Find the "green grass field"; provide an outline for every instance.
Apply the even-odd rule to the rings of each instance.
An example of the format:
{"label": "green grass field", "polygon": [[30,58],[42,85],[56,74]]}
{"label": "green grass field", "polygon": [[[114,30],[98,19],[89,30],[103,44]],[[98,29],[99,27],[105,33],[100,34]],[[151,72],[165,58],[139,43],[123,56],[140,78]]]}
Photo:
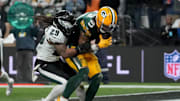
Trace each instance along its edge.
{"label": "green grass field", "polygon": [[[52,88],[16,88],[16,86],[13,90],[13,94],[7,97],[5,94],[5,88],[0,88],[0,101],[28,101],[39,100],[43,97],[44,97],[48,94],[51,89]],[[128,94],[135,93],[152,92],[160,91],[175,90],[180,90],[180,88],[173,88],[169,89],[165,88],[100,88],[97,94],[97,96],[113,95]],[[180,86],[180,84],[178,83],[111,83],[108,85],[139,85],[146,86],[144,85],[157,86],[175,86]],[[73,97],[76,95],[74,94],[71,96]]]}

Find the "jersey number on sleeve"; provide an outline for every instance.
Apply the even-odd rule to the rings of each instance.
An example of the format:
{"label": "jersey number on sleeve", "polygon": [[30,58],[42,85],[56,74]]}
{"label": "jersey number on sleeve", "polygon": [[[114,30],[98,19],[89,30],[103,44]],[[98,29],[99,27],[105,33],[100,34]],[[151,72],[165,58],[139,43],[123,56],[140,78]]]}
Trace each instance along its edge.
{"label": "jersey number on sleeve", "polygon": [[91,19],[88,23],[88,25],[91,29],[92,28],[95,26],[95,22],[92,20]]}

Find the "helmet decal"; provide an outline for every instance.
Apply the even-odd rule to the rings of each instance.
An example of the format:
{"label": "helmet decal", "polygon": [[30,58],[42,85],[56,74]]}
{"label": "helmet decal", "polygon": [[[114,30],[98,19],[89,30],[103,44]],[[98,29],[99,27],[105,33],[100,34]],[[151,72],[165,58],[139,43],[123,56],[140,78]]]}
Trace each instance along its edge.
{"label": "helmet decal", "polygon": [[110,24],[115,24],[115,14],[113,9],[109,7],[110,10],[112,14],[112,23]]}
{"label": "helmet decal", "polygon": [[101,16],[104,18],[107,16],[106,11],[102,10],[104,11],[101,11]]}

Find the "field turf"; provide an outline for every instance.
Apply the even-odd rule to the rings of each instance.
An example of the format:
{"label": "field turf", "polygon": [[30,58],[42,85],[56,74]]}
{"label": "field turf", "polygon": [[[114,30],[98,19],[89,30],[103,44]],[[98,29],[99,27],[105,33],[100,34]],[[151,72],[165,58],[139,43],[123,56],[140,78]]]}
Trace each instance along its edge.
{"label": "field turf", "polygon": [[[5,90],[7,90],[3,87],[1,87],[0,90],[0,101],[38,101],[38,100],[40,101],[41,98],[44,97],[50,92],[51,88],[19,88],[20,87],[16,88],[16,86],[13,90],[13,93],[9,96],[7,97],[5,94]],[[162,91],[173,90],[180,90],[180,88],[169,88],[171,89],[163,88],[131,88],[123,88],[119,87],[113,88],[107,87],[109,88],[100,88],[96,96],[101,96],[112,95],[129,94],[135,93],[152,92]],[[108,85],[115,85],[113,86],[120,85],[134,85],[151,86],[163,86],[180,87],[180,84],[178,83],[111,83]],[[72,97],[75,97],[75,94],[73,94]]]}

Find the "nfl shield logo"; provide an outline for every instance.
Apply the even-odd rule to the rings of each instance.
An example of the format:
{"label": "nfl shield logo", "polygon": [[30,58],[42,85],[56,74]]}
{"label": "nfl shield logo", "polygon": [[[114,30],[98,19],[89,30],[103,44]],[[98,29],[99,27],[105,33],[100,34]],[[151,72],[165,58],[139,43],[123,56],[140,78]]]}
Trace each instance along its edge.
{"label": "nfl shield logo", "polygon": [[180,53],[176,50],[175,50],[171,53],[164,53],[164,75],[168,78],[170,78],[174,80],[175,81],[177,81],[180,77]]}

